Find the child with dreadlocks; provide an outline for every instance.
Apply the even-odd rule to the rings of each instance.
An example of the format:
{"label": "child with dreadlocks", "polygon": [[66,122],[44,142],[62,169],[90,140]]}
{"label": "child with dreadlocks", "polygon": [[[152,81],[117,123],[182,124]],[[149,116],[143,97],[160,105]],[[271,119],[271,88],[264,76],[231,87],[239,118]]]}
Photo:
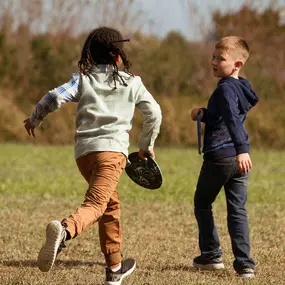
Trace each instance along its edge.
{"label": "child with dreadlocks", "polygon": [[[129,133],[136,106],[144,116],[144,122],[138,145],[140,157],[145,159],[145,155],[155,156],[153,149],[159,130],[161,122],[161,110],[158,104],[144,86],[140,78],[130,73],[129,69],[131,64],[128,60],[123,50],[123,42],[128,41],[123,39],[121,34],[116,30],[102,26],[92,31],[83,46],[81,58],[78,64],[80,72],[73,75],[70,81],[48,92],[38,103],[31,116],[24,121],[25,127],[29,135],[35,136],[34,128],[38,127],[47,114],[61,107],[65,102],[78,102],[76,117],[75,152],[75,157],[78,168],[89,185],[84,201],[74,213],[61,221],[51,221],[46,228],[46,240],[38,256],[38,268],[45,273],[51,269],[58,254],[65,245],[65,241],[70,240],[98,221],[101,250],[105,257],[106,263],[106,279],[105,284],[114,285],[121,284],[123,278],[132,273],[137,263],[132,258],[121,260],[122,232],[120,218],[120,204],[116,187],[123,170],[126,165],[126,158],[128,154]],[[125,72],[118,70],[123,62]]]}

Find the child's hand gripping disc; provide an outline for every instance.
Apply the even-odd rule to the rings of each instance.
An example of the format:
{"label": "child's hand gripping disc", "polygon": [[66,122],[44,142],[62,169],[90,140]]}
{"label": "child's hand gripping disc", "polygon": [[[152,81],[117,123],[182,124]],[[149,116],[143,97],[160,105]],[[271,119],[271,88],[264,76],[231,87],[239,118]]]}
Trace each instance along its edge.
{"label": "child's hand gripping disc", "polygon": [[162,184],[162,173],[158,165],[155,160],[150,157],[152,156],[147,156],[147,160],[143,160],[138,156],[138,152],[135,152],[128,155],[128,162],[126,167],[125,170],[128,176],[137,184],[147,189],[152,189],[152,190],[160,188]]}

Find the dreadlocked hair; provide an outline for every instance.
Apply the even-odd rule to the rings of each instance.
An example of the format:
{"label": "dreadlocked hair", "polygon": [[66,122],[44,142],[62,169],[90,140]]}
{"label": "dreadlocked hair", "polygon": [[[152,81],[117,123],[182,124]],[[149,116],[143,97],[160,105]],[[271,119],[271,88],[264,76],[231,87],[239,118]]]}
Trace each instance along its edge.
{"label": "dreadlocked hair", "polygon": [[119,73],[117,64],[114,56],[121,56],[124,66],[124,71],[130,75],[134,76],[129,70],[131,64],[123,50],[123,42],[130,40],[128,39],[124,40],[121,34],[116,30],[111,28],[105,27],[99,27],[101,28],[94,29],[89,35],[86,40],[82,50],[81,57],[78,63],[79,68],[81,73],[86,74],[90,73],[94,65],[103,64],[112,64],[114,68],[113,77],[115,88],[117,88],[116,83],[116,76],[121,80],[124,86],[128,86],[127,85],[123,78]]}

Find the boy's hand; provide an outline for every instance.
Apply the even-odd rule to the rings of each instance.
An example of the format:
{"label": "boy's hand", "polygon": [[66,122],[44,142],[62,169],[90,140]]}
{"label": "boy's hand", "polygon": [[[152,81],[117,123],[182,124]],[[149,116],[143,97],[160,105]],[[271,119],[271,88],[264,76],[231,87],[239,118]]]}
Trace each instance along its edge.
{"label": "boy's hand", "polygon": [[194,108],[194,110],[193,108],[191,112],[190,116],[191,114],[191,119],[194,121],[196,121],[199,113],[200,116],[202,120],[204,113],[204,111],[200,108]]}
{"label": "boy's hand", "polygon": [[155,155],[154,151],[150,151],[141,149],[139,149],[139,154],[138,152],[139,157],[143,159],[143,160],[147,160],[147,157],[145,156],[146,154],[150,155],[153,159],[155,159]]}
{"label": "boy's hand", "polygon": [[32,135],[34,138],[35,136],[34,128],[35,130],[35,128],[32,123],[31,123],[29,118],[26,119],[22,122],[26,125],[24,125],[26,130],[29,135],[33,134]]}
{"label": "boy's hand", "polygon": [[238,171],[241,173],[245,173],[245,174],[249,172],[252,168],[252,163],[250,157],[248,153],[241,153],[243,154],[238,154],[236,157],[237,161]]}

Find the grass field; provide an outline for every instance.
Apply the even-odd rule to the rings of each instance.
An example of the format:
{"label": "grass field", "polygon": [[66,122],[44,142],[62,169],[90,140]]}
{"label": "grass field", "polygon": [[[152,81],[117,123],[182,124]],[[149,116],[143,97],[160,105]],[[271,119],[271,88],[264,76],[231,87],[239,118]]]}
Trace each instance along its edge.
{"label": "grass field", "polygon": [[[262,285],[275,284],[284,284],[285,276],[285,188],[285,152],[263,151],[252,150],[253,170],[249,185],[247,206],[250,224],[252,255],[257,263],[257,274],[254,280],[244,280],[236,277],[232,265],[233,258],[226,226],[226,209],[223,191],[219,196],[214,206],[214,212],[224,254],[225,270],[218,272],[199,272],[192,268],[192,259],[198,254],[196,222],[193,213],[193,195],[202,160],[194,149],[176,149],[156,148],[156,155],[164,176],[164,186],[156,191],[145,190],[137,186],[123,173],[119,186],[122,208],[124,239],[123,255],[136,258],[137,268],[133,274],[124,280],[123,284],[144,285],[184,285],[205,284],[209,285],[250,284]],[[68,243],[68,247],[59,256],[53,269],[48,273],[41,273],[36,266],[37,254],[44,240],[46,223],[54,219],[60,219],[72,213],[81,202],[87,186],[77,169],[73,157],[73,147],[43,147],[39,146],[2,144],[0,148],[0,281],[0,285],[29,284],[55,284],[81,285],[102,284],[104,280],[104,259],[100,251],[98,238],[97,225],[83,233],[82,235]]]}

